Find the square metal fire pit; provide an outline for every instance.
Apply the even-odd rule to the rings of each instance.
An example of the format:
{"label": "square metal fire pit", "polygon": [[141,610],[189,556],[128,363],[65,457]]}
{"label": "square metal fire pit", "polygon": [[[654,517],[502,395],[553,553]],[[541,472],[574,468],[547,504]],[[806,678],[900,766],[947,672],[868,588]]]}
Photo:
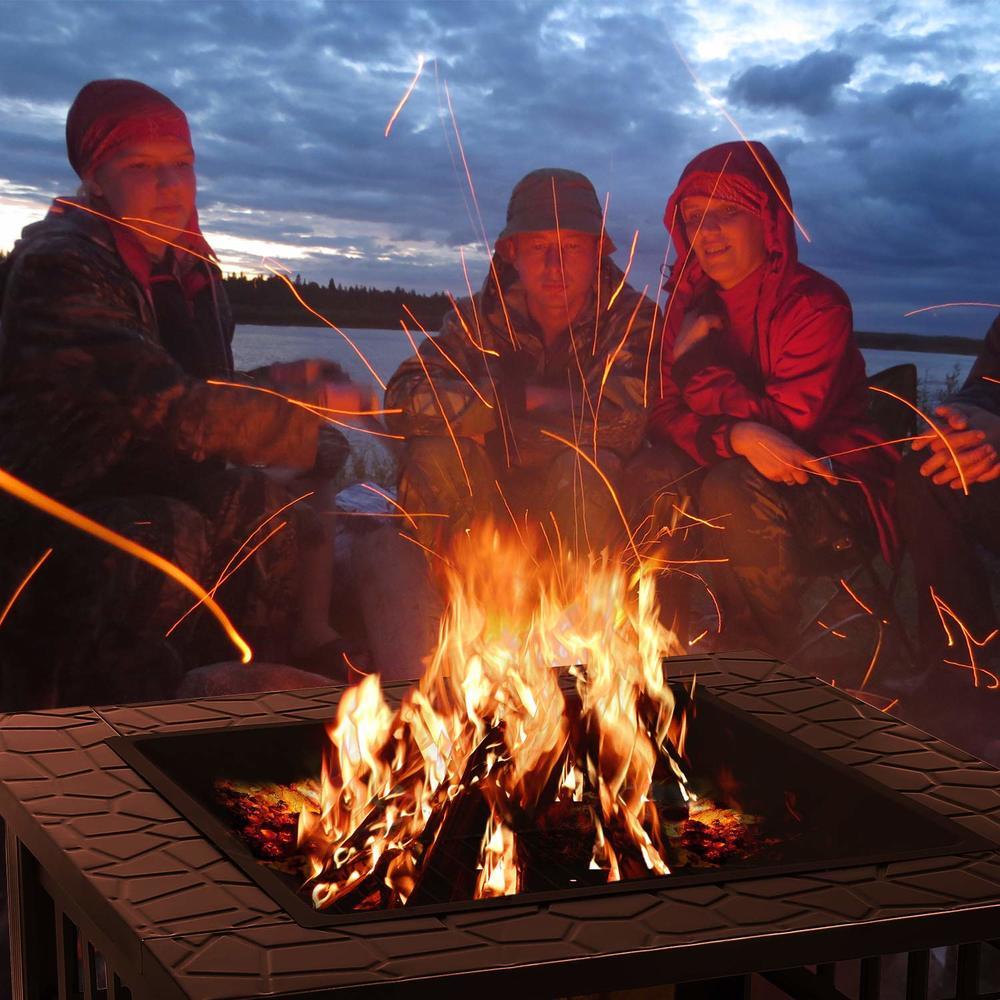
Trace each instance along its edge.
{"label": "square metal fire pit", "polygon": [[[828,857],[800,857],[777,869],[684,874],[583,892],[575,890],[410,912],[395,909],[373,919],[313,913],[286,885],[284,897],[237,841],[212,828],[213,816],[178,760],[216,770],[221,746],[251,746],[273,726],[313,731],[333,714],[340,688],[124,707],[72,709],[8,716],[0,720],[0,813],[6,821],[15,986],[31,997],[52,993],[94,995],[105,981],[110,995],[158,998],[357,993],[374,996],[434,995],[564,995],[786,968],[1000,938],[1000,771],[775,661],[719,657],[670,660],[671,677],[694,673],[710,694],[706,716],[759,730],[767,744],[814,763],[831,784],[824,791],[826,813],[859,835]],[[387,698],[399,700],[406,686],[388,687]]]}

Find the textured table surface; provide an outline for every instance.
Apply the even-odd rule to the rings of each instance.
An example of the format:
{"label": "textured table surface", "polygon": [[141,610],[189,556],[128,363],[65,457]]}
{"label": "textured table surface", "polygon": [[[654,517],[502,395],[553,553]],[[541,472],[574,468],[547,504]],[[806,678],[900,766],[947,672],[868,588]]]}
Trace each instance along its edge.
{"label": "textured table surface", "polygon": [[581,899],[380,921],[313,931],[299,926],[105,744],[108,737],[329,718],[340,694],[340,687],[137,706],[67,709],[0,718],[0,812],[48,874],[135,966],[177,983],[179,996],[217,998],[331,989],[382,996],[426,994],[431,985],[439,996],[504,993],[520,987],[535,994],[581,992],[713,976],[1000,936],[1000,772],[984,762],[773,661],[707,656],[669,661],[673,677],[693,673],[720,698],[985,837],[997,847],[972,854],[713,884],[661,887]]}

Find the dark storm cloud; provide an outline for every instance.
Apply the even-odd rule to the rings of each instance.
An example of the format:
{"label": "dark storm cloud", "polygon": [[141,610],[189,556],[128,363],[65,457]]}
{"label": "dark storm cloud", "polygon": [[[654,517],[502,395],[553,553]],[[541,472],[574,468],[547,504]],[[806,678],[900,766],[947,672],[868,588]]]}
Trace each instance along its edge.
{"label": "dark storm cloud", "polygon": [[[633,283],[656,290],[667,237],[660,216],[683,165],[700,149],[735,136],[694,84],[672,49],[673,37],[717,96],[724,93],[745,131],[766,139],[787,172],[799,212],[815,239],[802,256],[840,280],[854,299],[861,326],[912,329],[901,319],[902,308],[952,298],[989,298],[996,282],[990,205],[999,153],[995,129],[996,75],[976,46],[996,28],[996,17],[941,0],[910,16],[903,5],[863,9],[793,47],[765,0],[751,0],[732,10],[674,1],[641,5],[564,0],[494,3],[414,2],[86,2],[5,2],[0,23],[0,178],[50,194],[71,191],[77,182],[65,161],[61,122],[78,87],[93,77],[130,75],[164,90],[188,111],[197,145],[201,212],[213,233],[296,249],[288,264],[308,278],[432,290],[465,286],[457,251],[481,240],[448,110],[443,83],[447,81],[488,238],[501,228],[508,192],[521,175],[542,164],[582,169],[610,199],[609,224],[623,264],[634,229],[640,231]],[[429,58],[420,82],[387,141],[382,129],[416,69],[418,52]],[[802,2],[810,23],[833,23],[826,8]],[[473,251],[468,264],[474,285],[483,277],[484,259]],[[983,326],[978,317],[956,316],[954,328],[970,332]],[[749,40],[756,19],[769,19],[767,31]],[[252,267],[255,253],[244,246],[242,261]]]}
{"label": "dark storm cloud", "polygon": [[[980,97],[939,98],[919,89],[920,101],[899,105],[899,90],[861,96],[843,110],[838,126],[791,151],[785,160],[799,212],[810,226],[815,241],[803,254],[810,263],[830,273],[851,292],[861,328],[977,333],[985,329],[987,318],[969,310],[905,320],[904,311],[935,302],[962,300],[996,300],[996,265],[990,247],[1000,140],[992,126],[995,104]],[[934,89],[953,95],[951,83]],[[943,108],[923,117],[922,112],[934,107]]]}
{"label": "dark storm cloud", "polygon": [[732,78],[727,89],[730,99],[746,106],[760,108],[792,108],[813,116],[832,109],[836,90],[851,80],[856,64],[855,58],[847,53],[835,51],[815,51],[795,62],[776,66],[754,65]]}
{"label": "dark storm cloud", "polygon": [[[831,39],[834,48],[850,52],[859,57],[877,56],[887,60],[890,66],[906,65],[926,59],[935,62],[947,60],[958,64],[977,61],[978,57],[967,27],[959,23],[950,24],[947,28],[935,29],[930,25],[919,25],[919,30],[897,31],[886,27],[883,19],[874,17],[854,28],[835,32]],[[959,5],[944,3],[939,5],[947,21],[947,11]],[[969,17],[970,27],[974,20]]]}
{"label": "dark storm cloud", "polygon": [[885,105],[893,111],[914,118],[921,116],[936,116],[948,111],[961,103],[963,99],[963,92],[968,83],[968,77],[962,73],[945,85],[933,85],[921,82],[896,85],[885,94]]}

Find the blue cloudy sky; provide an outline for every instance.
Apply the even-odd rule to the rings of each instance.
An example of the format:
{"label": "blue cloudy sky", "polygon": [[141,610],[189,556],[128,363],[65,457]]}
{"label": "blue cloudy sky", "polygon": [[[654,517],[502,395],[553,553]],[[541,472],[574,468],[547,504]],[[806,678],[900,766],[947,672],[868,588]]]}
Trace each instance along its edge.
{"label": "blue cloudy sky", "polygon": [[[622,265],[634,229],[640,231],[633,284],[655,286],[666,243],[662,207],[684,163],[699,149],[736,136],[720,107],[774,150],[789,177],[799,216],[813,238],[802,257],[841,282],[854,300],[858,328],[978,334],[989,324],[990,310],[955,309],[904,320],[907,309],[952,300],[998,301],[997,209],[1000,205],[1000,4],[975,0],[764,0],[644,2],[319,2],[0,0],[0,249],[10,247],[22,224],[40,215],[49,197],[74,190],[63,141],[64,115],[79,86],[96,76],[139,78],[167,92],[190,114],[197,148],[203,225],[229,269],[255,269],[264,255],[278,258],[310,279],[462,291],[461,250],[478,285],[485,263],[444,95],[447,83],[489,240],[501,229],[507,194],[520,175],[543,164],[582,169],[610,199],[609,223]],[[424,73],[387,140],[382,131],[423,55]]]}

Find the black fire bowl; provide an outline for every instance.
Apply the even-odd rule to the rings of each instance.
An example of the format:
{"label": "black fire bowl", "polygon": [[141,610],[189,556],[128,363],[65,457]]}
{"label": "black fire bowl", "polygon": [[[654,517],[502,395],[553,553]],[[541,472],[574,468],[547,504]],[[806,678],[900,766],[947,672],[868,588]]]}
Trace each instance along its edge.
{"label": "black fire bowl", "polygon": [[[291,747],[314,743],[339,699],[341,687],[138,706],[71,709],[6,716],[0,722],[0,812],[7,823],[15,974],[29,978],[41,947],[34,939],[56,912],[57,945],[66,920],[135,997],[223,998],[316,991],[384,997],[496,995],[561,995],[694,980],[1000,937],[1000,772],[981,761],[775,661],[721,655],[668,660],[671,678],[696,674],[704,696],[692,733],[691,757],[710,772],[730,760],[738,788],[764,789],[742,805],[780,811],[789,799],[810,828],[776,864],[674,875],[616,886],[532,893],[510,900],[439,904],[372,915],[314,913],[290,885],[253,860],[210,807],[204,788],[236,764],[250,770],[296,756]],[[403,696],[405,684],[387,687],[391,701]]]}

